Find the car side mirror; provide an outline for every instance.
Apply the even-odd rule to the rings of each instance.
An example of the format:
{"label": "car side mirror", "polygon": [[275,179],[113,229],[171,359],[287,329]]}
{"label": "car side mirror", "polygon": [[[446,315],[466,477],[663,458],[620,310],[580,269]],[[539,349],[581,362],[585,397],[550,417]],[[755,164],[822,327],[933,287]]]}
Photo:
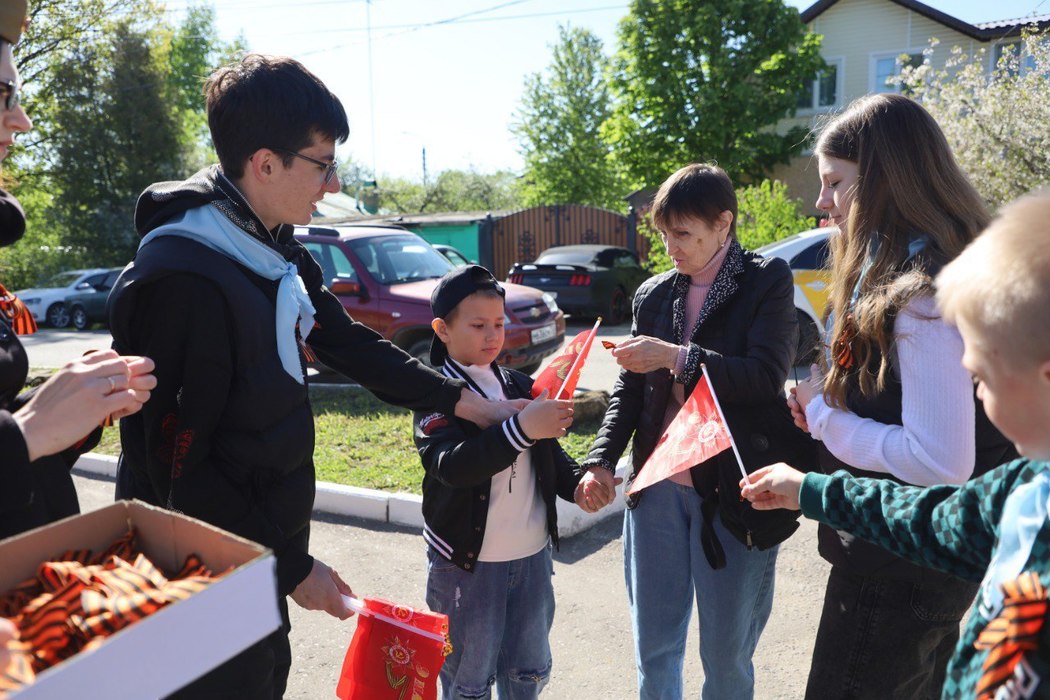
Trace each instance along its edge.
{"label": "car side mirror", "polygon": [[75,286],[75,290],[94,290],[93,285],[87,282],[81,282]]}
{"label": "car side mirror", "polygon": [[349,281],[337,278],[330,283],[329,288],[332,293],[338,296],[357,296],[367,300],[368,294],[367,289],[358,282]]}

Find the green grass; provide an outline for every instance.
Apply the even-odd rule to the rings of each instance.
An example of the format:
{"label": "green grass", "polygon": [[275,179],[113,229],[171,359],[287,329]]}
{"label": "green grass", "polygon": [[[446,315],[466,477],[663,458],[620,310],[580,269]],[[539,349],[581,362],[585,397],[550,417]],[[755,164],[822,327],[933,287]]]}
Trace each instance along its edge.
{"label": "green grass", "polygon": [[[382,403],[366,391],[343,387],[337,388],[313,387],[311,391],[311,402],[314,410],[316,439],[314,457],[318,480],[393,492],[421,493],[422,468],[412,440],[411,412]],[[561,442],[568,453],[578,461],[586,455],[599,426],[597,420],[576,424]],[[119,437],[117,429],[107,429],[96,452],[111,455],[119,455]]]}

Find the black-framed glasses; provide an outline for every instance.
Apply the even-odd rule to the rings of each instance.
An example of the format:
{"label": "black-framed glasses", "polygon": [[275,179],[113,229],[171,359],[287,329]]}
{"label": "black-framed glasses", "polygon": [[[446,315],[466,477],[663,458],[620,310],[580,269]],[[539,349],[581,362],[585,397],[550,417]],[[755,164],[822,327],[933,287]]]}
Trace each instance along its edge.
{"label": "black-framed glasses", "polygon": [[2,80],[0,83],[0,93],[3,97],[3,103],[6,110],[11,111],[18,107],[20,103],[20,95],[19,86],[14,81],[8,80]]}
{"label": "black-framed glasses", "polygon": [[279,148],[272,148],[272,150],[287,154],[292,156],[297,157],[317,165],[325,169],[323,183],[326,187],[337,174],[337,164],[328,162],[313,158],[291,150]]}

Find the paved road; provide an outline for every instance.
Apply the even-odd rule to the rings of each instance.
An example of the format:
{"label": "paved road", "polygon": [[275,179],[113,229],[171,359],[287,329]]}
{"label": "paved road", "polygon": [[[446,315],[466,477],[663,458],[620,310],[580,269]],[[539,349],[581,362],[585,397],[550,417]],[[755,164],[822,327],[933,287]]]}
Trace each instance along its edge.
{"label": "paved road", "polygon": [[[555,558],[557,610],[552,636],[554,670],[544,697],[559,700],[585,697],[606,700],[636,698],[635,676],[620,543],[622,516],[618,515],[564,542]],[[815,524],[805,521],[799,531],[781,547],[773,613],[755,656],[757,699],[793,699],[802,697],[828,567],[816,554]],[[336,568],[358,594],[384,597],[409,605],[423,606],[426,571],[423,539],[416,530],[353,519],[317,517],[312,528],[312,552]],[[355,625],[353,619],[344,623],[321,613],[303,611],[292,604],[293,669],[287,698],[304,699],[332,698],[341,664]],[[108,480],[78,476],[76,480],[83,510],[92,510],[112,502],[113,486]],[[685,666],[686,697],[698,698],[703,675],[697,655],[698,641],[694,613]]]}

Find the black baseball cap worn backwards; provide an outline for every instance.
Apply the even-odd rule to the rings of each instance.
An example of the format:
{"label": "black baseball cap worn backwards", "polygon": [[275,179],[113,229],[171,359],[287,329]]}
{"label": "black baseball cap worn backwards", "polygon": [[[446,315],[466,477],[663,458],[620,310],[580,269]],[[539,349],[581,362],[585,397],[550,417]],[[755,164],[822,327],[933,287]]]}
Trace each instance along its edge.
{"label": "black baseball cap worn backwards", "polygon": [[[505,289],[486,268],[478,265],[470,265],[454,269],[441,278],[431,294],[432,313],[435,317],[444,319],[466,298],[477,291],[494,290],[505,299]],[[430,352],[431,363],[435,366],[443,365],[447,355],[447,347],[435,334],[432,341]]]}

